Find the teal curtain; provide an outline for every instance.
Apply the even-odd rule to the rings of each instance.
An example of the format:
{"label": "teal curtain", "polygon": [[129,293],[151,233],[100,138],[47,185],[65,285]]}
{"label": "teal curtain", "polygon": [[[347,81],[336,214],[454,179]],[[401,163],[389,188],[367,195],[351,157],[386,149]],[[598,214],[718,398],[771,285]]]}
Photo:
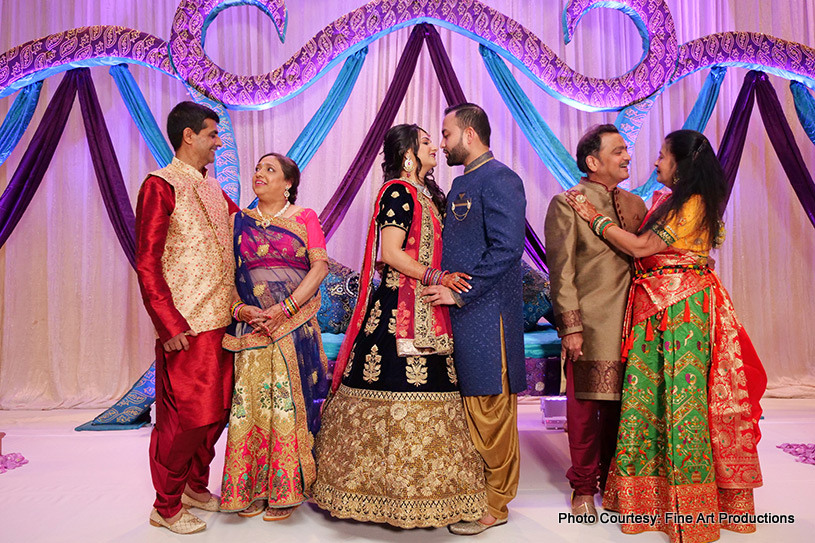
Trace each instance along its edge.
{"label": "teal curtain", "polygon": [[[815,144],[815,100],[807,87],[801,83],[796,81],[791,81],[790,87],[793,97],[797,115],[802,126],[810,140]],[[2,155],[0,155],[0,164],[2,161]]]}
{"label": "teal curtain", "polygon": [[131,116],[155,160],[161,167],[165,167],[172,161],[173,153],[171,148],[165,139],[144,97],[126,64],[119,64],[111,67],[109,71],[117,86],[124,102]]}
{"label": "teal curtain", "polygon": [[481,44],[479,49],[489,74],[512,115],[528,139],[536,153],[564,189],[572,188],[583,175],[579,170],[575,160],[558,139],[535,108],[505,64],[498,55]]}
{"label": "teal curtain", "polygon": [[[347,59],[344,64],[325,100],[315,113],[296,140],[286,155],[293,160],[302,171],[311,160],[340,115],[354,87],[369,49],[365,47]],[[247,207],[254,208],[257,204],[257,197]]]}
{"label": "teal curtain", "polygon": [[219,135],[223,145],[215,153],[214,173],[223,191],[240,207],[240,172],[239,159],[234,130],[229,113],[223,104],[211,99],[189,85],[185,84],[187,90],[194,101],[199,104],[204,105],[216,112],[220,120],[218,125]]}
{"label": "teal curtain", "polygon": [[37,106],[43,81],[38,81],[21,89],[6,116],[0,128],[0,164],[1,166],[19,141],[29,124]]}
{"label": "teal curtain", "polygon": [[[721,86],[727,71],[725,66],[713,66],[693,107],[682,128],[703,132],[711,116],[717,102]],[[644,184],[632,190],[632,192],[647,200],[653,195],[654,191],[665,187],[656,180],[656,171],[654,170]]]}
{"label": "teal curtain", "polygon": [[635,144],[640,130],[657,99],[661,95],[662,89],[653,95],[641,101],[620,110],[614,124],[620,131],[628,147],[629,154],[633,157]]}
{"label": "teal curtain", "polygon": [[342,111],[354,87],[369,49],[366,47],[348,58],[345,62],[325,101],[315,113],[296,140],[286,155],[295,162],[302,171],[310,161],[335,123],[339,115]]}

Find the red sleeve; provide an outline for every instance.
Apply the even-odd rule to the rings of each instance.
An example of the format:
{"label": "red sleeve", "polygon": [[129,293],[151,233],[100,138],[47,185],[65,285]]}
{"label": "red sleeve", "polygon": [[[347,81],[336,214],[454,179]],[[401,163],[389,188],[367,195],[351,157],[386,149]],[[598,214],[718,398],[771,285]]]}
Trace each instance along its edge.
{"label": "red sleeve", "polygon": [[155,176],[150,176],[144,182],[139,192],[136,211],[136,265],[138,278],[144,304],[162,343],[167,341],[173,337],[190,329],[189,324],[174,305],[170,289],[163,275],[161,260],[165,246],[171,213],[174,209],[175,201],[173,189],[165,180]]}
{"label": "red sleeve", "polygon": [[223,195],[227,203],[229,216],[240,211],[240,207],[227,195],[225,191],[222,190]]}

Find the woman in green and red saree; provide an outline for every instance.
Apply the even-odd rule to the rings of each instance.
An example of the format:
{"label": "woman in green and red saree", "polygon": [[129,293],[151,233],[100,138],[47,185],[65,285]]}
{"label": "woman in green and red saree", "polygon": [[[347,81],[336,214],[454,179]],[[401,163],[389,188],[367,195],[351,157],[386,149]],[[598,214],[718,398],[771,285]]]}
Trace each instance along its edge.
{"label": "woman in green and red saree", "polygon": [[[453,347],[448,308],[426,304],[421,297],[425,285],[442,284],[459,291],[469,287],[466,274],[441,272],[441,215],[445,199],[432,178],[437,149],[425,132],[415,125],[396,125],[385,135],[383,170],[387,181],[379,191],[368,233],[358,301],[333,373],[332,392],[323,411],[323,424],[317,439],[318,475],[312,492],[315,502],[334,516],[362,521],[381,522],[404,528],[445,526],[462,520],[479,520],[486,509],[482,461],[469,437],[452,357]],[[372,287],[380,237],[381,241],[382,280],[378,288]]]}
{"label": "woman in green and red saree", "polygon": [[699,543],[718,540],[721,528],[742,532],[755,532],[753,490],[763,483],[756,449],[759,438],[760,399],[766,387],[766,374],[722,284],[708,264],[709,251],[723,242],[721,215],[728,195],[722,169],[706,137],[696,131],[680,130],[667,135],[656,163],[657,179],[672,190],[657,194],[638,236],[624,231],[596,212],[579,194],[570,194],[569,202],[602,238],[636,259],[623,336],[623,357],[626,363],[617,445],[604,495],[604,508],[624,514],[654,515],[652,523],[633,523],[631,517],[622,519],[622,531],[629,534],[658,529],[670,535],[672,542]]}
{"label": "woman in green and red saree", "polygon": [[320,307],[319,285],[328,272],[325,242],[318,218],[313,210],[294,205],[300,176],[299,170],[293,160],[273,152],[260,158],[255,170],[252,187],[258,198],[258,207],[237,212],[234,221],[234,248],[237,267],[235,302],[232,308],[234,320],[224,339],[224,348],[235,352],[235,381],[231,408],[222,487],[221,510],[249,517],[264,513],[264,521],[287,519],[295,507],[308,499],[316,474],[313,446],[320,422],[320,405],[327,392],[326,361],[316,314]]}

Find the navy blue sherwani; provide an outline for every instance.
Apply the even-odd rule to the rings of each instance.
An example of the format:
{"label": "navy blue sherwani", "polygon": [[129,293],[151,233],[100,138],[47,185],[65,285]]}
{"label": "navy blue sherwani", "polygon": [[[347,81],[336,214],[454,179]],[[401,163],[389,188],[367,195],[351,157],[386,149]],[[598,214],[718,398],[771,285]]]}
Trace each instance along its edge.
{"label": "navy blue sherwani", "polygon": [[463,175],[455,178],[448,196],[447,211],[444,222],[442,268],[453,272],[463,272],[472,276],[470,291],[456,296],[458,305],[450,308],[453,332],[455,365],[463,397],[494,395],[502,393],[500,331],[499,318],[503,318],[510,392],[517,393],[527,389],[523,337],[523,313],[521,260],[524,246],[526,202],[522,180],[515,172],[486,153],[469,164]]}

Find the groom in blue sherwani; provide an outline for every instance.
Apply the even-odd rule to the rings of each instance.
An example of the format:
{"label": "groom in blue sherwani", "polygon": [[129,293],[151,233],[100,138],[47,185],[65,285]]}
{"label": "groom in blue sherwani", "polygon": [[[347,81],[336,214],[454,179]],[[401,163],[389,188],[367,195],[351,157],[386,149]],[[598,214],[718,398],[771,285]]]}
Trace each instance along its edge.
{"label": "groom in blue sherwani", "polygon": [[469,290],[457,294],[444,286],[432,286],[425,289],[425,300],[435,305],[449,304],[454,338],[454,359],[471,437],[484,462],[488,508],[487,514],[476,522],[460,522],[449,527],[451,532],[462,535],[472,535],[507,522],[508,512],[507,505],[516,495],[519,476],[519,452],[517,422],[517,393],[526,388],[523,334],[522,270],[521,261],[524,245],[526,204],[523,183],[517,174],[494,158],[489,148],[490,128],[487,116],[482,108],[474,104],[466,103],[445,109],[441,145],[449,166],[465,166],[463,174],[455,178],[448,196],[446,215],[444,220],[442,268],[471,275]]}

